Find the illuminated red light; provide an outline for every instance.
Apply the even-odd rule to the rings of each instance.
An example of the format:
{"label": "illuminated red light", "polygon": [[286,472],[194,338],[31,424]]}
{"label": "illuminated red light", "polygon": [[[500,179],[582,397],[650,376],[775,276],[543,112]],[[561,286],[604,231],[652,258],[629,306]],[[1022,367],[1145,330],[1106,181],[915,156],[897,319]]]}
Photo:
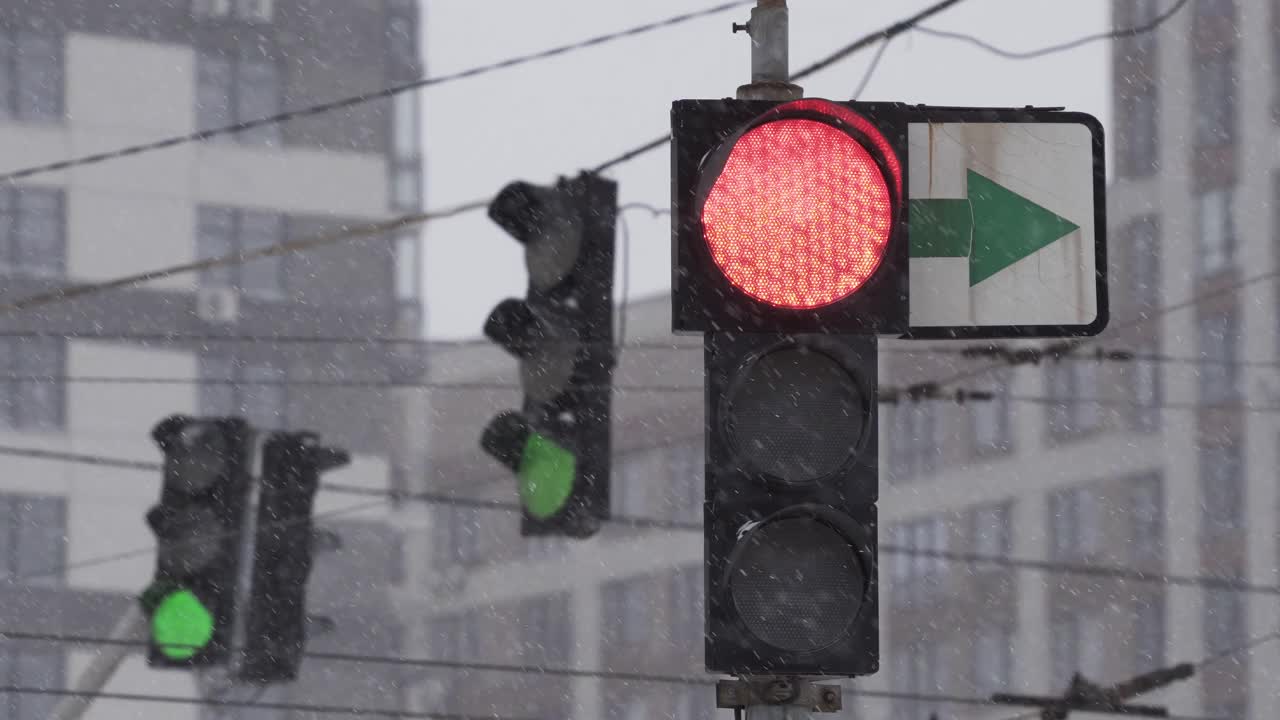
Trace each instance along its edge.
{"label": "illuminated red light", "polygon": [[894,204],[883,172],[869,152],[854,137],[832,125],[808,119],[784,118],[757,126],[743,134],[732,147],[722,169],[707,194],[701,210],[704,236],[714,261],[732,284],[754,298],[775,306],[798,309],[816,308],[831,304],[855,292],[872,276],[883,258],[891,231]]}

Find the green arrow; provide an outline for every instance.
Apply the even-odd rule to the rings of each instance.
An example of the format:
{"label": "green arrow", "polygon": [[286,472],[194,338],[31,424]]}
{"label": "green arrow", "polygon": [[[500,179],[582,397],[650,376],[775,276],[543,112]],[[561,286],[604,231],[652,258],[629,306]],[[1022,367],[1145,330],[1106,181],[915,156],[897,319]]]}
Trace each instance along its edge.
{"label": "green arrow", "polygon": [[910,257],[970,257],[970,286],[971,287],[1076,230],[1079,226],[972,170],[967,170],[968,199],[910,200],[909,205]]}

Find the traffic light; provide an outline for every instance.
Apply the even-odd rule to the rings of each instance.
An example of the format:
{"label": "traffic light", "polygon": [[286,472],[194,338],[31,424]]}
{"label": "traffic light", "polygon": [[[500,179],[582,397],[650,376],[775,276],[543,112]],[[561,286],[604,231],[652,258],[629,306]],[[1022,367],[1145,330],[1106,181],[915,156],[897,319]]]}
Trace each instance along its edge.
{"label": "traffic light", "polygon": [[903,209],[905,126],[891,108],[815,100],[785,101],[677,101],[673,108],[673,330],[703,332],[706,381],[706,493],[705,498],[706,664],[709,671],[745,675],[866,675],[878,669],[877,493],[878,489],[876,336],[908,330],[907,240]]}
{"label": "traffic light", "polygon": [[902,210],[904,181],[902,162],[907,127],[895,107],[808,99],[789,102],[684,100],[673,104],[673,329],[677,331],[808,332],[889,334],[907,332],[908,250]]}
{"label": "traffic light", "polygon": [[306,587],[313,561],[313,506],[321,472],[348,464],[350,457],[344,450],[320,446],[317,434],[306,432],[277,432],[268,437],[263,446],[263,471],[258,506],[252,569],[245,622],[245,643],[239,677],[257,683],[281,682],[296,679],[306,639]]}
{"label": "traffic light", "polygon": [[574,179],[562,179],[552,188],[517,182],[506,186],[490,205],[488,216],[524,246],[529,282],[525,300],[506,299],[493,310],[484,327],[484,334],[518,359],[524,399],[520,410],[501,413],[484,430],[480,446],[516,474],[523,511],[521,535],[559,535],[582,537],[593,535],[609,514],[610,418],[612,374],[616,356],[613,346],[613,309],[614,237],[617,197],[616,183],[585,172]]}
{"label": "traffic light", "polygon": [[149,621],[149,663],[156,667],[185,667],[221,664],[227,661],[232,640],[244,516],[250,484],[247,466],[251,433],[249,426],[239,418],[211,419],[172,416],[158,423],[151,434],[165,455],[160,503],[145,516],[158,541],[156,572],[152,584],[142,593],[141,602]]}

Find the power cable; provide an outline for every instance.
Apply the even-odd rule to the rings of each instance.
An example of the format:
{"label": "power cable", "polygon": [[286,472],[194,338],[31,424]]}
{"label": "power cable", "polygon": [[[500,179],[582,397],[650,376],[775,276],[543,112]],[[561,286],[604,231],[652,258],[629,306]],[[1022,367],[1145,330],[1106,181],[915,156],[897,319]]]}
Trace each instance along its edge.
{"label": "power cable", "polygon": [[860,98],[868,85],[889,46],[892,42],[892,37],[883,41],[880,45],[868,66],[860,82],[851,97],[855,101]]}
{"label": "power cable", "polygon": [[[408,214],[387,220],[358,226],[338,232],[290,241],[249,251],[232,252],[222,256],[141,272],[107,281],[74,285],[39,293],[0,305],[0,315],[6,314],[102,292],[196,271],[242,264],[253,260],[312,250],[357,238],[382,235],[401,229],[431,221],[444,219],[488,207],[489,199],[479,199],[442,210]],[[865,36],[795,74],[790,78],[799,79],[818,71],[880,39],[887,40],[909,29],[913,24],[964,0],[944,0],[905,20]],[[666,143],[671,138],[668,134],[597,166],[592,172],[599,173]]]}
{"label": "power cable", "polygon": [[[1006,556],[932,550],[885,544],[879,547],[882,554],[933,558],[977,566],[1001,567],[1047,573],[1108,578],[1171,586],[1193,586],[1257,594],[1280,595],[1280,586],[1260,585],[1229,577],[1175,575],[1115,566],[1067,563]],[[518,503],[493,499],[469,498],[446,493],[392,491],[325,481],[320,488],[329,492],[378,497],[384,501],[421,502],[427,504],[521,514],[524,508]],[[159,473],[163,468],[163,463],[117,459],[94,455],[27,448],[0,446],[0,455],[6,455]],[[639,529],[702,532],[704,526],[699,522],[614,514],[606,523]],[[129,551],[128,557],[154,551],[153,547],[141,552]],[[121,558],[111,555],[111,561]]]}
{"label": "power cable", "polygon": [[[305,651],[302,657],[319,660],[481,672],[494,672],[555,677],[596,679],[608,681],[697,686],[713,686],[718,680],[714,677],[701,677],[561,667],[549,667],[538,665],[477,662],[418,658],[406,658]],[[986,698],[969,696],[846,688],[845,692],[854,697],[991,707],[1004,705]],[[89,645],[117,645],[146,647],[147,643],[136,641],[68,635],[50,635],[0,630],[0,638],[28,641]]]}
{"label": "power cable", "polygon": [[[957,4],[964,0],[942,0],[912,16],[859,38],[797,72],[791,74],[789,79],[793,81],[800,80],[822,70],[880,40],[887,41],[910,29],[919,23]],[[665,134],[650,141],[610,159],[594,167],[592,172],[601,173],[665,145],[670,141],[670,134]]]}
{"label": "power cable", "polygon": [[488,714],[483,716],[420,712],[405,710],[333,705],[315,705],[260,701],[253,702],[210,698],[186,698],[174,696],[98,691],[84,691],[16,686],[0,686],[0,694],[19,694],[87,698],[226,708],[246,708],[329,714],[399,718],[418,718],[436,720],[533,720],[529,718],[505,718]]}
{"label": "power cable", "polygon": [[257,128],[352,107],[419,89],[448,83],[554,57],[575,51],[654,31],[725,11],[746,4],[752,0],[734,0],[703,9],[689,12],[576,42],[443,75],[426,78],[373,91],[283,112],[278,114],[216,128],[202,130],[163,139],[23,169],[0,173],[0,182],[10,182],[31,176],[83,166],[243,132]]}
{"label": "power cable", "polygon": [[[1280,277],[1280,269],[1272,269],[1243,278],[1236,282],[1197,293],[1176,303],[1140,313],[1119,324],[1108,326],[1108,332],[1116,332],[1146,324],[1160,317],[1194,306],[1203,301],[1238,292],[1250,286]],[[1006,367],[1039,362],[1045,351],[1027,359],[1013,358],[957,372],[936,380],[926,381],[928,385],[945,386],[982,376]],[[1065,357],[1092,343],[1100,342],[1100,336],[1056,340],[1048,354]],[[906,392],[911,388],[890,388],[891,391]]]}
{"label": "power cable", "polygon": [[[13,577],[0,578],[0,582],[14,584],[42,578],[62,576],[71,571],[104,565],[120,561],[155,554],[156,546],[151,546],[97,556],[58,565]],[[328,519],[367,510],[386,505],[386,499],[365,503],[361,503],[315,514],[311,518],[271,521],[267,527],[286,527],[293,524],[323,519]],[[175,547],[190,543],[205,542],[221,537],[239,536],[239,532],[229,532],[219,535],[209,535],[202,538],[175,544]]]}
{"label": "power cable", "polygon": [[1101,40],[1129,38],[1154,31],[1176,14],[1189,3],[1189,0],[1179,0],[1171,8],[1145,24],[1123,29],[1087,35],[1070,41],[1031,51],[1011,51],[997,47],[978,37],[960,32],[939,30],[918,25],[913,29],[924,34],[942,38],[964,41],[1007,59],[1026,60],[1073,49]]}
{"label": "power cable", "polygon": [[[213,385],[265,387],[306,387],[443,390],[517,390],[523,388],[520,383],[512,381],[452,381],[444,382],[376,379],[237,379],[202,377],[89,376],[47,375],[0,375],[0,382],[65,383],[71,384],[208,386]],[[702,393],[702,385],[678,385],[644,384],[634,385],[614,384],[608,387],[612,392],[629,393]],[[597,388],[601,386],[581,385],[585,389]]]}

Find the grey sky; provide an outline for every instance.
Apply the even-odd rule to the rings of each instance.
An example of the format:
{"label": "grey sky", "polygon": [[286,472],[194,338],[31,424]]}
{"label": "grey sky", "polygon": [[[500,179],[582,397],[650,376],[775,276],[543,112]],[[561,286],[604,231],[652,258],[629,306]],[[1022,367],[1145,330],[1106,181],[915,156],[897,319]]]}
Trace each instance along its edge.
{"label": "grey sky", "polygon": [[[514,178],[543,183],[599,162],[665,132],[672,99],[729,96],[749,75],[748,38],[730,33],[730,23],[747,19],[746,6],[708,18],[517,68],[428,89],[423,92],[427,207],[436,208],[491,195]],[[1110,127],[1109,43],[1100,43],[1032,61],[1004,60],[964,43],[910,33],[897,39],[883,58],[862,99],[961,105],[1061,105],[1096,115]],[[646,22],[715,3],[668,0],[623,3],[615,0],[424,0],[424,47],[428,75],[440,74]],[[476,336],[489,310],[502,298],[522,295],[526,278],[518,246],[480,212],[425,227],[425,286],[428,333],[436,338]],[[967,32],[1009,49],[1033,49],[1108,28],[1110,3],[1103,0],[970,0],[926,23],[932,27]],[[861,35],[925,7],[933,0],[791,0],[791,66],[796,69]],[[653,294],[669,287],[669,220],[631,210],[631,295]],[[611,173],[620,183],[621,202],[669,203],[668,152],[662,148]],[[857,86],[874,52],[870,49],[811,78],[804,85],[807,96],[847,98]]]}

